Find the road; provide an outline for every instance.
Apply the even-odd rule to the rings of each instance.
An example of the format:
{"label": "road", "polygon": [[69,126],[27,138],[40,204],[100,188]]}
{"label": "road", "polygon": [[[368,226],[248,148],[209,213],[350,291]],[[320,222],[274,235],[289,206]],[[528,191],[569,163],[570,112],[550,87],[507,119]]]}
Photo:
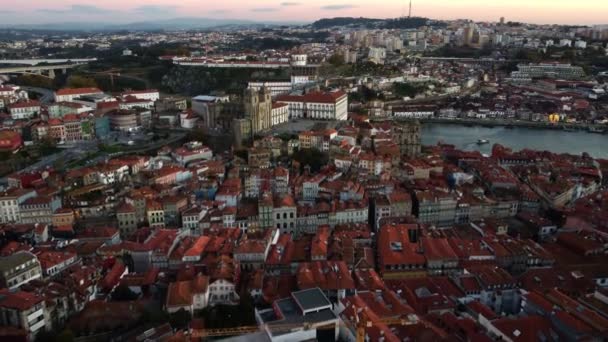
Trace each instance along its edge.
{"label": "road", "polygon": [[54,99],[54,93],[52,90],[44,88],[34,87],[25,86],[21,86],[22,89],[31,92],[37,93],[42,95],[39,99],[39,100],[42,104],[46,104],[51,103]]}

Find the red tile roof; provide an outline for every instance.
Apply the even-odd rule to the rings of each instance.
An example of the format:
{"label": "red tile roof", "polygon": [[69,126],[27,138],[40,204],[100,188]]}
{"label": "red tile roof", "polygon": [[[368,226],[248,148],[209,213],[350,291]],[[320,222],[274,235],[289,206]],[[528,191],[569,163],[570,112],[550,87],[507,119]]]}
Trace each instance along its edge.
{"label": "red tile roof", "polygon": [[167,293],[167,298],[166,303],[167,307],[176,307],[191,306],[193,303],[193,296],[207,292],[207,290],[209,283],[209,277],[201,274],[198,274],[195,278],[191,280],[174,282],[170,284]]}
{"label": "red tile roof", "polygon": [[388,266],[407,265],[417,265],[422,266],[426,264],[426,259],[423,254],[418,253],[419,245],[410,241],[408,231],[418,229],[417,225],[407,224],[401,224],[399,225],[386,225],[381,227],[378,240],[378,260],[381,267],[384,272],[388,271]]}
{"label": "red tile roof", "polygon": [[548,340],[553,340],[552,335],[552,327],[550,321],[543,317],[536,315],[527,316],[502,318],[492,321],[492,325],[510,339],[515,342],[526,341],[538,341],[541,334]]}
{"label": "red tile roof", "polygon": [[44,298],[34,293],[28,292],[23,291],[11,292],[7,289],[2,289],[0,292],[0,307],[1,307],[23,311],[27,310],[31,308],[37,304],[43,302]]}
{"label": "red tile roof", "polygon": [[41,107],[40,106],[40,102],[32,100],[33,101],[27,101],[17,102],[9,105],[8,107],[9,109],[18,108]]}
{"label": "red tile roof", "polygon": [[336,262],[330,261],[316,261],[318,262],[304,263],[300,264],[297,271],[298,288],[305,289],[318,287],[324,290],[354,289],[355,285],[348,268],[345,262],[340,261]]}

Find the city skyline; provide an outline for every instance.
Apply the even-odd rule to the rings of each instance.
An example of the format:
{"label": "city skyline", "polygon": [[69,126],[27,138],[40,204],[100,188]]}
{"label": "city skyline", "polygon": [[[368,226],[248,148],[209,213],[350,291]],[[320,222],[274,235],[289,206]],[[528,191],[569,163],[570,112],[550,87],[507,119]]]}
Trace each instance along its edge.
{"label": "city skyline", "polygon": [[[27,24],[39,24],[72,21],[83,21],[117,23],[185,17],[204,17],[220,19],[245,19],[257,21],[309,22],[322,18],[346,16],[359,16],[383,18],[407,15],[409,0],[384,0],[382,7],[368,1],[358,0],[345,1],[333,0],[290,1],[284,0],[257,0],[253,2],[236,0],[208,4],[193,0],[180,1],[178,6],[173,1],[161,0],[131,1],[128,6],[118,0],[109,0],[100,5],[93,1],[56,1],[50,4],[46,1],[36,0],[26,0],[0,10],[0,15],[6,25]],[[608,24],[608,19],[602,14],[608,13],[608,3],[601,0],[588,0],[576,2],[561,0],[547,1],[549,0],[527,1],[522,0],[485,2],[478,0],[462,0],[457,2],[449,0],[428,0],[424,1],[413,1],[412,15],[444,20],[457,19],[472,19],[478,21],[498,21],[501,16],[507,20],[543,24]]]}

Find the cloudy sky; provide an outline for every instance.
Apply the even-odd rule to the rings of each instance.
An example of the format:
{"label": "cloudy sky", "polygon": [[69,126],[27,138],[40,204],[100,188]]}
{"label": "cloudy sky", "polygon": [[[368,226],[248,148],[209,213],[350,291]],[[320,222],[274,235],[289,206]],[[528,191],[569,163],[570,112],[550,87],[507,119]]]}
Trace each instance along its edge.
{"label": "cloudy sky", "polygon": [[[193,17],[209,17],[239,19],[289,21],[311,21],[324,17],[347,16],[393,17],[405,14],[409,0],[226,0],[219,1],[211,0],[112,0],[98,1],[82,0],[77,2],[70,0],[0,0],[0,3],[10,2],[10,6],[0,6],[0,23],[9,24],[25,24],[74,21],[127,22],[188,16]],[[590,24],[608,24],[608,0],[417,0],[413,0],[413,15],[442,19],[470,18],[477,20],[489,20],[496,21],[503,15],[508,20],[541,23]]]}

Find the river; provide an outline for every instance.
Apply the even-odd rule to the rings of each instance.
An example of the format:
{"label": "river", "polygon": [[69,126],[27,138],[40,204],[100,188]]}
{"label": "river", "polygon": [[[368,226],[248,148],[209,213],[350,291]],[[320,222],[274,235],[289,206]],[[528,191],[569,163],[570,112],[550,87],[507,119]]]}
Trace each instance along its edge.
{"label": "river", "polygon": [[[545,150],[557,153],[567,153],[579,155],[584,151],[596,158],[608,158],[608,135],[590,133],[583,131],[565,131],[516,127],[511,129],[503,127],[496,127],[492,128],[477,126],[470,127],[462,125],[425,123],[422,128],[422,144],[427,145],[434,145],[440,141],[444,143],[451,144],[462,150],[477,151],[486,154],[491,154],[492,145],[497,143],[513,149],[515,151],[527,148],[537,150]],[[477,144],[478,139],[488,139],[490,144],[481,145]]]}

